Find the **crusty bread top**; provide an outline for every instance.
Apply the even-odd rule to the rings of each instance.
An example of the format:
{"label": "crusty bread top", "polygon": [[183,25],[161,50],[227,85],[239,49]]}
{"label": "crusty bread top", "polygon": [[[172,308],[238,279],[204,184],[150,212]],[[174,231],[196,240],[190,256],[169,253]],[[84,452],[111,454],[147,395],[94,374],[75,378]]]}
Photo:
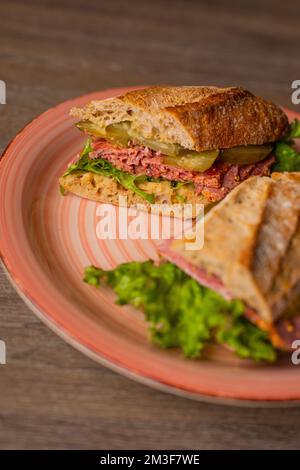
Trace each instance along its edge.
{"label": "crusty bread top", "polygon": [[83,120],[89,120],[103,127],[110,124],[123,121],[131,121],[132,127],[145,137],[168,143],[177,143],[187,148],[199,151],[253,144],[262,144],[278,140],[287,132],[288,126],[287,117],[279,107],[239,87],[220,88],[212,86],[184,86],[180,87],[157,86],[135,90],[118,97],[100,101],[91,101],[83,109],[73,108],[71,114]]}

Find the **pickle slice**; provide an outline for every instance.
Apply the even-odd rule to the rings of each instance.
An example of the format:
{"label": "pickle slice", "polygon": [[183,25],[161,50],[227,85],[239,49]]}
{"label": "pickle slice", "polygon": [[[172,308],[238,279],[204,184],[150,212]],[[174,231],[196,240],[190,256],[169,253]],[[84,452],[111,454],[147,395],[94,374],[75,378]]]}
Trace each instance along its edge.
{"label": "pickle slice", "polygon": [[112,124],[106,127],[105,131],[106,135],[106,138],[114,143],[127,148],[129,140],[131,140],[129,133],[130,125],[128,122],[120,122],[122,123],[118,123]]}
{"label": "pickle slice", "polygon": [[219,154],[219,150],[198,152],[183,148],[178,144],[170,144],[145,138],[130,130],[130,134],[136,141],[153,150],[162,152],[163,158],[163,163],[192,171],[196,171],[203,172],[211,167]]}
{"label": "pickle slice", "polygon": [[266,144],[262,145],[257,145],[239,146],[227,149],[222,149],[219,159],[220,161],[232,164],[244,165],[258,162],[266,158],[271,152],[273,147],[272,144]]}
{"label": "pickle slice", "polygon": [[82,121],[76,124],[80,130],[92,135],[99,137],[102,137],[120,146],[127,147],[129,141],[133,139],[134,141],[155,151],[161,152],[163,156],[163,162],[170,165],[193,171],[203,172],[212,166],[219,154],[219,150],[215,150],[202,152],[198,152],[186,149],[177,144],[170,144],[145,138],[134,131],[130,127],[130,123],[126,122],[111,124],[104,129],[89,121]]}
{"label": "pickle slice", "polygon": [[156,151],[162,152],[163,158],[163,163],[192,171],[197,171],[202,172],[210,168],[216,160],[232,164],[244,165],[258,162],[266,158],[271,152],[273,147],[272,144],[257,145],[239,146],[227,149],[198,152],[183,148],[178,144],[170,144],[150,139],[145,138],[131,128],[131,123],[127,121],[112,124],[104,128],[90,121],[82,121],[76,124],[80,130],[97,137],[102,137],[121,147],[127,147],[130,140]]}
{"label": "pickle slice", "polygon": [[176,144],[171,144],[153,140],[145,138],[136,132],[132,130],[129,131],[131,138],[138,143],[155,151],[159,151],[163,154],[166,155],[175,156],[179,154],[181,148],[180,145]]}
{"label": "pickle slice", "polygon": [[100,137],[104,137],[106,136],[105,129],[98,126],[90,121],[81,121],[77,123],[76,126],[80,131],[85,132],[94,136]]}
{"label": "pickle slice", "polygon": [[102,128],[96,124],[89,121],[81,121],[76,124],[77,128],[82,131],[97,137],[102,137],[120,146],[127,147],[128,143],[130,139],[129,132],[130,124],[127,122],[115,123],[110,125],[105,128]]}
{"label": "pickle slice", "polygon": [[187,170],[192,171],[203,172],[210,168],[213,165],[219,154],[219,150],[214,150],[210,151],[200,152],[185,151],[189,153],[181,156],[163,156],[163,163],[169,165],[178,167]]}

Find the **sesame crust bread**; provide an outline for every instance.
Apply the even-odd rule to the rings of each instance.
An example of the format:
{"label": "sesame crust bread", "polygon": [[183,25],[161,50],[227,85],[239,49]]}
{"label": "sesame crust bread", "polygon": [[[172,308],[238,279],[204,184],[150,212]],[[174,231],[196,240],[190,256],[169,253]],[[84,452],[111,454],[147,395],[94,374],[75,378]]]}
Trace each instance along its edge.
{"label": "sesame crust bread", "polygon": [[258,145],[279,140],[288,131],[288,119],[282,110],[274,104],[254,95],[245,89],[237,87],[220,88],[212,86],[185,86],[179,87],[157,86],[131,91],[121,96],[100,101],[92,101],[83,108],[73,108],[70,114],[82,120],[88,120],[102,127],[124,121],[130,121],[133,129],[140,133],[143,137],[169,143],[176,143],[185,148],[200,151],[247,145]]}
{"label": "sesame crust bread", "polygon": [[[102,203],[118,205],[124,205],[122,197],[127,196],[127,207],[134,207],[141,204],[145,210],[158,214],[164,214],[164,209],[163,204],[168,205],[176,205],[181,207],[184,203],[191,205],[191,210],[190,217],[196,217],[199,212],[199,208],[195,204],[202,204],[207,207],[212,205],[204,197],[196,195],[192,185],[185,185],[177,189],[171,187],[171,182],[167,181],[155,182],[146,182],[139,184],[139,188],[145,191],[155,195],[155,201],[152,205],[140,196],[123,187],[111,178],[90,172],[77,171],[66,176],[62,176],[59,181],[63,189],[82,197]],[[176,211],[170,213],[170,217],[176,217]],[[155,204],[162,205],[161,207],[155,207]]]}

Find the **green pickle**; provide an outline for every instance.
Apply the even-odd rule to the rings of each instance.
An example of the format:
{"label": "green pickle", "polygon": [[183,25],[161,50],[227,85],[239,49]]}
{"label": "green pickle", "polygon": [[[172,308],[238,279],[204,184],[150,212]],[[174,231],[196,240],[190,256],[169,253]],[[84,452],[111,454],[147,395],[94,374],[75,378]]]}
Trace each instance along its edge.
{"label": "green pickle", "polygon": [[129,130],[130,126],[128,122],[124,122],[120,123],[112,124],[106,127],[107,128],[102,128],[93,123],[89,121],[82,121],[77,124],[77,128],[86,133],[93,135],[97,137],[102,137],[110,141],[115,144],[122,146],[127,146],[130,139]]}
{"label": "green pickle", "polygon": [[97,137],[102,137],[117,145],[127,148],[129,141],[133,141],[151,149],[162,153],[163,163],[169,165],[192,171],[204,172],[212,166],[216,160],[232,164],[244,165],[259,162],[268,156],[271,152],[273,147],[272,144],[258,145],[239,146],[227,149],[217,150],[212,150],[199,152],[183,148],[178,144],[170,144],[151,139],[145,138],[131,128],[130,122],[126,121],[119,123],[111,124],[105,128],[102,128],[96,124],[89,121],[82,121],[77,123],[77,127],[82,131]]}
{"label": "green pickle", "polygon": [[106,137],[105,129],[101,128],[95,124],[90,121],[81,121],[77,123],[76,126],[79,130],[88,134],[90,134],[96,137]]}
{"label": "green pickle", "polygon": [[219,151],[217,150],[202,152],[195,152],[187,150],[185,154],[182,153],[180,156],[163,156],[163,162],[165,164],[182,168],[186,170],[203,172],[210,168],[213,164],[219,155]]}
{"label": "green pickle", "polygon": [[220,161],[232,164],[244,165],[258,162],[264,159],[271,153],[273,146],[270,144],[263,145],[257,145],[239,146],[227,149],[222,149],[219,159]]}
{"label": "green pickle", "polygon": [[129,131],[130,127],[129,123],[124,122],[122,123],[117,123],[109,125],[105,130],[107,139],[121,146],[123,146],[127,147],[128,143],[131,139],[129,135]]}
{"label": "green pickle", "polygon": [[171,144],[145,138],[136,132],[131,130],[130,134],[133,140],[155,151],[160,151],[162,154],[172,156],[176,156],[180,153],[181,146],[177,144]]}

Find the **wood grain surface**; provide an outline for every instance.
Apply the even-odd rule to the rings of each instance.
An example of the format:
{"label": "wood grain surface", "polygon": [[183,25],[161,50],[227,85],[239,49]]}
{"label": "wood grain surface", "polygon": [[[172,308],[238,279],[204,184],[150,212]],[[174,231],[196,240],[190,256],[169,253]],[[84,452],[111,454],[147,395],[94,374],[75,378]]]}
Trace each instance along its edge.
{"label": "wood grain surface", "polygon": [[[0,105],[0,146],[2,151],[17,131],[36,115],[63,100],[93,91],[118,86],[161,83],[192,84],[242,85],[278,103],[296,110],[290,100],[292,80],[300,79],[299,55],[300,25],[299,8],[294,0],[257,1],[195,1],[189,0],[169,1],[157,0],[105,1],[29,0],[25,1],[0,0],[0,79],[7,83],[7,105]],[[155,449],[254,449],[300,448],[300,409],[251,409],[202,404],[162,393],[133,382],[98,365],[71,348],[44,326],[24,304],[1,271],[0,276],[0,338],[7,343],[7,364],[0,367],[0,449],[32,448]]]}

